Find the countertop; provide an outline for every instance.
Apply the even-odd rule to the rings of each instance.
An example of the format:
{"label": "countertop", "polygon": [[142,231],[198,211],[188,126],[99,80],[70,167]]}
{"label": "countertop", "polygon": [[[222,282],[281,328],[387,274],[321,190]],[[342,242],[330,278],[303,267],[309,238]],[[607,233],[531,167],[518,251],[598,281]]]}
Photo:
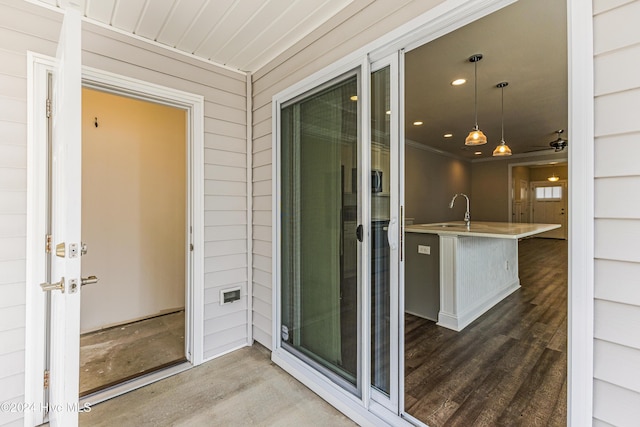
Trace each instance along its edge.
{"label": "countertop", "polygon": [[468,230],[463,221],[457,221],[455,222],[448,222],[428,224],[423,224],[409,225],[405,227],[405,232],[431,234],[469,236],[508,239],[518,239],[529,236],[560,228],[561,224],[540,224],[522,223],[490,222],[472,221]]}

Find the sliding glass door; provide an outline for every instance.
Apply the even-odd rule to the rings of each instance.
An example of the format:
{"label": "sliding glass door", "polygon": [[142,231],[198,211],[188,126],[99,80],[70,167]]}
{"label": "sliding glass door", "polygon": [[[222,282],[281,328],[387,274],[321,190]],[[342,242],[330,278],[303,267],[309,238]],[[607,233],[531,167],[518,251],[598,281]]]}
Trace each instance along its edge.
{"label": "sliding glass door", "polygon": [[371,367],[371,398],[377,402],[397,413],[398,405],[398,332],[399,328],[398,313],[398,298],[399,292],[398,281],[401,240],[401,218],[399,204],[399,168],[398,119],[399,115],[398,84],[398,55],[396,54],[372,64],[370,79],[370,151],[372,186],[370,197],[371,227],[370,271]]}
{"label": "sliding glass door", "polygon": [[360,361],[361,357],[359,241],[363,240],[363,229],[359,220],[359,129],[358,74],[354,73],[333,81],[284,105],[280,111],[281,143],[281,332],[282,346],[326,375],[336,383],[356,394],[360,393]]}
{"label": "sliding glass door", "polygon": [[279,199],[278,214],[279,261],[278,342],[286,355],[304,363],[304,370],[313,375],[319,373],[367,405],[372,401],[397,414],[399,406],[398,354],[399,320],[399,268],[402,230],[401,223],[399,161],[399,126],[398,53],[371,64],[366,74],[355,71],[334,79],[279,105]]}

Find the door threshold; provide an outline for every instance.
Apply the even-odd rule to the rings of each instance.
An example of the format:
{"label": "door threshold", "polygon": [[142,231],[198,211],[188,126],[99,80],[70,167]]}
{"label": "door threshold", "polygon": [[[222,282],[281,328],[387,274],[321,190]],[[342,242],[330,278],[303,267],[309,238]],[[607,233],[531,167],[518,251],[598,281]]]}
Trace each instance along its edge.
{"label": "door threshold", "polygon": [[193,367],[192,363],[185,361],[174,364],[163,369],[156,370],[147,374],[124,381],[110,387],[102,389],[93,393],[80,397],[79,402],[81,406],[88,402],[91,406],[140,388],[185,371]]}

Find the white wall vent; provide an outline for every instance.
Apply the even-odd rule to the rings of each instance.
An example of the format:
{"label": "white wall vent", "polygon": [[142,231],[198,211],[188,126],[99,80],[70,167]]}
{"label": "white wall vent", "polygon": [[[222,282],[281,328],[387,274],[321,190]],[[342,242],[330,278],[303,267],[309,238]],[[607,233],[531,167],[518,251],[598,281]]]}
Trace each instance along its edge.
{"label": "white wall vent", "polygon": [[220,291],[220,305],[231,303],[239,300],[240,296],[241,288],[236,286],[235,288],[225,289]]}

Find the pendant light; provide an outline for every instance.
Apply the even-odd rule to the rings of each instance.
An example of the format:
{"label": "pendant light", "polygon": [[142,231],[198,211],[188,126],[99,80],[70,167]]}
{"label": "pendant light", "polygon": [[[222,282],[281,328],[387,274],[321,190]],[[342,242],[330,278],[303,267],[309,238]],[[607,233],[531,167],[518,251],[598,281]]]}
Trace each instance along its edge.
{"label": "pendant light", "polygon": [[502,92],[501,109],[501,141],[499,145],[495,148],[493,152],[493,156],[511,156],[512,152],[506,143],[504,139],[504,89],[508,84],[508,82],[502,82],[498,83],[496,87],[500,88]]}
{"label": "pendant light", "polygon": [[557,182],[559,179],[559,177],[555,175],[555,172],[553,172],[552,176],[548,177],[547,180],[551,182]]}
{"label": "pendant light", "polygon": [[481,145],[487,143],[487,138],[482,131],[478,128],[477,111],[477,62],[483,58],[483,54],[476,54],[469,58],[470,62],[474,63],[474,88],[475,92],[474,96],[475,118],[475,125],[474,127],[465,140],[465,145],[470,146]]}

